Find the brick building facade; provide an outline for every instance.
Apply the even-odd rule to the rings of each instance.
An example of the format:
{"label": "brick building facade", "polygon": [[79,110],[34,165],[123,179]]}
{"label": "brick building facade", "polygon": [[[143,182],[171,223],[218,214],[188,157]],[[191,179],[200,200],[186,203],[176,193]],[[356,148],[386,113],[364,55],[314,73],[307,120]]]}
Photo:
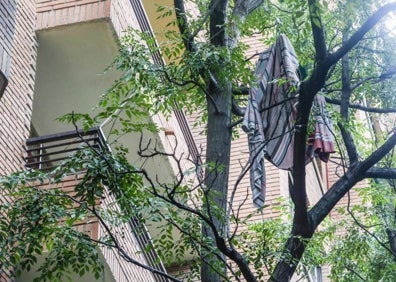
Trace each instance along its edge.
{"label": "brick building facade", "polygon": [[[106,28],[111,26],[110,35],[115,43],[117,35],[121,36],[123,30],[129,27],[140,28],[135,10],[130,1],[124,0],[103,1],[99,0],[68,1],[58,0],[10,0],[0,2],[0,70],[8,82],[0,101],[0,151],[2,156],[0,160],[0,175],[6,175],[25,168],[25,144],[29,136],[40,134],[40,132],[32,132],[33,96],[39,97],[38,91],[35,87],[37,56],[39,49],[37,35],[40,31],[52,29],[56,32],[57,27],[80,24],[83,28],[85,23],[96,22],[100,28]],[[106,248],[101,248],[102,256],[104,258],[106,274],[103,279],[107,281],[162,281],[161,278],[155,277],[151,272],[124,261],[116,252]],[[146,257],[142,255],[139,242],[140,238],[135,237],[129,226],[120,226],[125,230],[129,230],[122,243],[135,260],[147,265]],[[13,269],[3,269],[0,263],[0,281],[31,281],[35,276],[29,273],[24,273],[19,277],[13,277]],[[94,238],[100,237],[103,231],[96,221],[76,227]],[[64,178],[59,187],[64,190],[72,189],[80,180],[80,174]],[[0,201],[13,201],[0,193]],[[45,189],[57,188],[43,184]],[[86,281],[90,281],[90,277],[82,277]],[[41,69],[47,67],[41,65]]]}
{"label": "brick building facade", "polygon": [[[8,83],[4,93],[0,93],[0,162],[0,175],[6,175],[21,169],[24,165],[23,154],[25,141],[29,137],[30,129],[30,122],[32,111],[37,45],[35,35],[35,1],[31,0],[10,0],[0,2],[0,70],[6,78]],[[10,278],[10,270],[0,270],[0,277],[7,282]],[[0,194],[0,201],[10,201],[1,192]]]}
{"label": "brick building facade", "polygon": [[[149,28],[150,24],[145,14],[145,10],[140,0],[17,0],[9,0],[0,2],[0,69],[9,82],[0,101],[0,152],[2,156],[0,160],[0,173],[5,175],[23,168],[25,164],[23,159],[25,143],[31,133],[31,125],[34,99],[35,85],[37,53],[41,46],[37,44],[36,32],[39,37],[69,26],[76,28],[82,27],[86,24],[97,24],[110,25],[113,33],[118,37],[122,36],[122,32],[129,27],[143,30]],[[169,120],[159,116],[153,118],[160,127],[171,129],[172,135],[160,134],[159,138],[165,148],[173,148],[175,136],[178,139],[178,154],[192,150],[191,146],[203,149],[199,154],[204,155],[204,149],[205,139],[202,128],[194,127],[195,117],[177,113],[173,113]],[[250,222],[260,221],[264,219],[278,217],[280,211],[270,208],[277,205],[279,197],[288,195],[288,172],[279,170],[267,163],[267,203],[269,208],[264,209],[263,213],[250,218]],[[102,248],[103,255],[109,267],[111,274],[115,281],[158,281],[151,273],[124,261],[115,253]],[[240,164],[248,162],[249,157],[246,135],[240,131],[240,138],[232,142],[232,162],[230,170],[230,180],[231,187],[240,175],[242,169]],[[250,191],[249,177],[244,177],[238,186],[232,203],[236,209],[240,205],[240,217],[246,216],[255,210],[249,199],[245,202]],[[324,190],[328,189],[336,180],[335,168],[323,166],[322,171]],[[261,52],[264,48],[256,38],[248,39],[250,47],[250,54]],[[125,238],[125,244],[129,246],[131,253],[139,253],[139,247],[135,237],[131,236]],[[9,272],[3,270],[0,274],[3,281],[14,281]],[[79,178],[68,178],[63,185],[71,185]],[[144,263],[146,258],[137,254],[136,259]],[[179,142],[188,140],[187,133],[196,143]],[[100,227],[90,230],[100,236]],[[313,176],[312,188],[319,185]],[[0,201],[10,200],[0,194]],[[314,202],[316,197],[312,196],[309,201]],[[38,133],[43,130],[37,125]],[[156,15],[149,15],[153,21]],[[313,174],[313,168],[309,169]]]}

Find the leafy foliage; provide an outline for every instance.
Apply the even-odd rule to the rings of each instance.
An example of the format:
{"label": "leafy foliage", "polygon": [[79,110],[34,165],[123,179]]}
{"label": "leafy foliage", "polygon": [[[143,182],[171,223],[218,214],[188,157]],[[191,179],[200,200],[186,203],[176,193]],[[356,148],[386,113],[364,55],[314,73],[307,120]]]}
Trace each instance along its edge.
{"label": "leafy foliage", "polygon": [[40,274],[34,281],[61,281],[65,274],[76,272],[81,275],[89,271],[99,278],[103,270],[97,247],[90,239],[88,235],[75,230],[73,226],[91,216],[85,206],[81,204],[73,209],[73,199],[59,189],[53,189],[43,190],[40,186],[49,183],[55,183],[44,174],[39,172],[21,172],[1,180],[2,187],[6,190],[5,195],[14,200],[10,202],[2,202],[0,207],[4,216],[0,220],[0,259],[3,267],[12,269],[13,266],[19,266],[15,272],[19,273],[23,270],[29,271],[37,261],[37,257],[45,254],[45,262],[38,269]]}
{"label": "leafy foliage", "polygon": [[392,281],[396,274],[395,261],[395,257],[388,245],[389,238],[387,232],[394,227],[394,209],[395,193],[388,185],[373,182],[371,186],[365,187],[360,189],[359,193],[363,201],[363,205],[343,208],[340,212],[345,215],[345,219],[339,224],[349,232],[338,235],[330,245],[330,251],[326,261],[331,267],[331,279],[339,281]]}
{"label": "leafy foliage", "polygon": [[[308,277],[311,267],[328,264],[331,268],[331,278],[337,281],[353,281],[361,279],[372,281],[390,281],[395,275],[394,255],[390,249],[389,230],[395,230],[395,183],[375,180],[369,186],[361,190],[362,206],[344,208],[345,221],[334,223],[326,219],[311,238],[293,234],[295,226],[290,213],[295,207],[279,201],[280,217],[253,224],[249,222],[259,211],[242,218],[235,211],[222,209],[213,199],[220,195],[204,183],[210,173],[219,174],[225,172],[225,166],[214,162],[182,164],[176,148],[169,152],[150,140],[145,145],[142,138],[139,143],[138,154],[143,160],[152,159],[160,164],[163,160],[177,168],[176,174],[164,180],[141,165],[129,163],[127,148],[120,146],[109,151],[99,151],[93,148],[82,149],[65,160],[60,166],[49,172],[29,171],[17,173],[1,179],[3,193],[11,202],[1,202],[0,209],[7,215],[0,219],[0,255],[1,267],[21,266],[18,271],[30,270],[40,255],[47,253],[37,281],[60,281],[64,274],[93,272],[98,278],[103,272],[98,250],[103,247],[115,248],[126,261],[138,264],[120,243],[125,235],[118,227],[126,225],[132,218],[140,224],[134,232],[138,236],[145,231],[143,224],[157,230],[159,235],[141,249],[142,254],[155,249],[162,261],[169,265],[184,263],[186,255],[194,262],[189,279],[199,277],[199,261],[209,262],[212,272],[222,275],[222,280],[242,278],[251,266],[258,280],[262,280],[275,271],[280,262],[298,266],[297,274]],[[63,116],[60,120],[76,124],[80,121],[85,129],[101,124],[111,123],[108,142],[112,144],[125,135],[161,131],[152,121],[152,116],[160,113],[169,118],[176,106],[188,113],[199,113],[197,124],[208,123],[207,107],[215,102],[209,86],[215,85],[216,90],[225,90],[220,95],[232,95],[234,89],[252,86],[255,82],[252,62],[244,58],[248,47],[241,39],[233,46],[215,46],[211,43],[209,18],[210,0],[197,0],[197,8],[203,17],[198,17],[186,12],[191,34],[182,34],[171,28],[180,26],[181,19],[169,20],[168,29],[157,36],[162,39],[158,46],[150,34],[130,29],[120,43],[120,53],[113,65],[124,74],[101,98],[94,114],[74,113]],[[294,44],[303,72],[303,83],[307,82],[320,64],[312,35],[315,29],[325,29],[326,52],[334,52],[363,24],[379,4],[375,1],[284,1],[265,1],[244,19],[232,18],[235,1],[231,1],[227,9],[229,20],[223,28],[230,39],[237,36],[233,24],[237,25],[242,37],[260,35],[263,42],[268,46],[279,33],[285,33]],[[393,70],[395,64],[394,39],[387,34],[381,25],[373,30],[339,63],[335,64],[328,70],[322,92],[327,98],[377,108],[395,108]],[[395,123],[387,122],[375,128],[369,120],[394,120],[391,113],[381,119],[368,111],[363,119],[357,110],[349,109],[346,115],[333,108],[333,115],[338,127],[334,131],[341,157],[338,170],[345,171],[356,166],[348,157],[347,145],[342,129],[348,132],[359,154],[358,161],[371,155],[390,135]],[[107,233],[101,238],[94,238],[76,230],[75,226],[93,219],[98,221]],[[285,243],[295,239],[302,243],[305,254],[300,258],[285,248]],[[81,177],[70,195],[60,188],[61,182],[71,175]],[[394,168],[394,152],[378,162],[378,167]],[[173,8],[158,6],[159,18],[173,18]],[[233,100],[244,106],[247,98],[233,95]],[[219,255],[219,250],[239,266],[236,268]],[[201,234],[202,225],[210,226],[213,234]],[[206,178],[195,177],[197,170],[206,169]],[[340,235],[335,231],[340,225],[349,232]],[[166,64],[157,58],[160,53],[165,56]],[[186,40],[193,40],[191,48],[186,48]],[[222,271],[225,265],[228,269],[229,278]],[[217,224],[228,228],[216,229]],[[50,186],[58,187],[53,189],[41,189]],[[366,132],[373,132],[369,139]],[[230,121],[238,121],[235,115]]]}

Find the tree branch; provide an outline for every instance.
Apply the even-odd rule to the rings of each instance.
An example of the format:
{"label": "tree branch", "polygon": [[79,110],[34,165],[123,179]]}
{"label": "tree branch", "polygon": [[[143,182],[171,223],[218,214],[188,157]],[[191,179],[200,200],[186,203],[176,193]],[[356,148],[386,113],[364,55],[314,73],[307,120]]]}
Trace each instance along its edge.
{"label": "tree branch", "polygon": [[210,21],[209,31],[210,37],[210,42],[212,45],[217,47],[222,46],[228,46],[227,41],[227,34],[226,30],[225,25],[227,21],[227,16],[228,0],[211,0],[210,4],[213,11]]}
{"label": "tree branch", "polygon": [[305,93],[305,88],[301,88],[299,98],[298,96],[297,113],[297,118],[295,126],[294,137],[293,168],[292,167],[293,184],[289,186],[289,190],[294,206],[294,214],[292,235],[305,236],[305,234],[308,230],[307,203],[305,171],[305,165],[306,158],[305,154],[306,150],[307,130],[309,115],[312,105],[313,99],[307,96],[312,93]]}
{"label": "tree branch", "polygon": [[393,230],[389,228],[387,228],[386,231],[388,238],[391,250],[394,255],[395,257],[396,255],[396,230]]}
{"label": "tree branch", "polygon": [[182,36],[185,48],[189,51],[195,51],[196,49],[194,42],[194,37],[193,37],[189,28],[188,21],[184,4],[184,0],[174,0],[174,2],[176,17],[177,23],[180,33]]}
{"label": "tree branch", "polygon": [[[354,104],[350,103],[349,102],[348,107],[351,108],[367,112],[378,113],[396,113],[396,108],[376,108],[364,106],[359,104]],[[340,105],[341,103],[341,101],[339,100],[327,97],[325,97],[326,102],[332,104],[336,105]]]}
{"label": "tree branch", "polygon": [[368,281],[364,278],[356,271],[351,267],[349,265],[345,265],[345,268],[351,272],[363,281]]}
{"label": "tree branch", "polygon": [[249,95],[249,88],[247,87],[238,87],[240,88],[236,88],[232,89],[232,94],[237,95]]}
{"label": "tree branch", "polygon": [[236,99],[232,99],[232,113],[235,115],[240,116],[244,116],[245,112],[245,108],[240,107],[235,100]]}
{"label": "tree branch", "polygon": [[354,167],[350,169],[337,181],[333,185],[331,189],[316,203],[314,207],[310,210],[309,215],[315,229],[320,223],[329,213],[340,199],[359,181],[366,177],[366,174],[371,170],[373,166],[377,163],[387,154],[393,149],[396,144],[396,133],[393,133],[392,135],[386,142],[363,161],[359,163]]}
{"label": "tree branch", "polygon": [[388,248],[380,239],[363,224],[359,222],[357,218],[355,216],[350,208],[350,204],[351,200],[350,198],[350,194],[348,191],[347,196],[348,196],[347,211],[350,216],[351,216],[356,225],[357,225],[365,232],[369,235],[380,245],[392,255],[396,258],[396,253],[394,253],[392,249]]}
{"label": "tree branch", "polygon": [[85,205],[80,201],[73,197],[67,194],[62,194],[71,200],[75,203],[81,206],[86,206],[86,209],[92,213],[98,220],[100,224],[104,229],[110,239],[114,243],[111,246],[107,243],[101,241],[91,240],[99,244],[102,244],[111,248],[115,249],[122,258],[126,261],[138,266],[151,272],[154,274],[160,275],[172,281],[177,282],[181,282],[181,280],[175,278],[166,273],[165,273],[150,266],[142,263],[135,259],[130,256],[120,244],[118,239],[112,231],[105,220],[102,217],[95,208],[95,205],[91,208]]}
{"label": "tree branch", "polygon": [[336,51],[329,56],[330,64],[334,64],[336,62],[341,58],[355,46],[362,39],[365,34],[385,16],[390,12],[396,10],[396,3],[392,3],[384,5],[380,8],[370,17],[368,19],[345,43]]}
{"label": "tree branch", "polygon": [[392,69],[387,72],[383,73],[378,77],[378,76],[367,77],[367,78],[361,80],[352,86],[352,90],[354,90],[363,84],[371,80],[371,81],[375,81],[372,83],[378,83],[391,78],[396,74],[396,70],[392,68]]}
{"label": "tree branch", "polygon": [[320,63],[324,61],[327,55],[327,48],[325,40],[325,36],[321,17],[321,13],[319,8],[319,4],[317,0],[310,0],[308,1],[309,7],[309,13],[311,24],[314,43],[316,54],[316,60],[319,64]]}
{"label": "tree branch", "polygon": [[[317,0],[308,0],[310,16],[316,54],[314,70],[309,78],[301,83],[297,108],[298,113],[296,121],[294,138],[293,175],[294,184],[290,191],[295,208],[292,233],[285,247],[285,252],[298,262],[305,250],[305,242],[298,237],[311,238],[318,224],[326,217],[336,204],[356,183],[362,179],[364,173],[387,154],[392,149],[396,143],[396,138],[395,134],[369,157],[364,161],[351,168],[333,186],[307,214],[305,171],[305,166],[300,164],[305,164],[305,147],[307,136],[307,126],[312,105],[313,98],[324,85],[328,71],[331,67],[357,44],[363,37],[382,17],[388,13],[390,9],[396,9],[396,3],[387,5],[380,9],[348,40],[334,53],[328,55],[325,39],[324,31],[321,19],[319,6]],[[285,281],[291,278],[287,275],[294,272],[297,265],[294,261],[290,261],[286,259],[281,259],[277,265],[270,280],[281,281]]]}
{"label": "tree branch", "polygon": [[236,45],[240,37],[240,33],[239,24],[243,23],[245,20],[247,15],[260,6],[263,2],[263,0],[236,0],[235,3],[232,14],[232,17],[230,26],[231,34],[230,32],[230,37],[228,40],[228,46],[233,49]]}
{"label": "tree branch", "polygon": [[[207,198],[206,201],[207,215],[198,210],[186,205],[175,199],[173,191],[174,191],[182,184],[183,172],[180,163],[180,159],[176,157],[176,147],[171,154],[157,150],[154,146],[154,152],[144,154],[145,151],[149,151],[148,145],[143,147],[141,140],[139,143],[139,152],[138,154],[144,157],[150,157],[160,155],[171,157],[177,162],[180,178],[176,183],[175,186],[170,189],[165,187],[166,195],[159,193],[148,173],[143,169],[137,172],[142,174],[149,184],[151,188],[148,192],[181,210],[182,210],[195,215],[201,219],[210,229],[212,231],[214,240],[217,247],[221,252],[223,254],[237,264],[242,274],[247,281],[256,281],[256,279],[250,268],[248,263],[244,257],[236,250],[232,246],[228,246],[226,240],[221,233],[221,229],[218,229],[216,225],[216,221],[213,217],[213,213],[210,206],[211,202]],[[221,256],[217,253],[213,254],[218,258],[223,260]],[[213,169],[213,173],[217,173],[219,169]],[[223,273],[217,273],[222,277]],[[207,266],[212,267],[209,262]],[[212,187],[212,185],[207,185],[207,187]],[[204,192],[206,198],[208,194]]]}
{"label": "tree branch", "polygon": [[[174,3],[178,28],[182,36],[184,45],[188,52],[196,52],[197,50],[194,40],[195,35],[192,34],[189,27],[188,21],[184,4],[184,0],[174,0]],[[212,72],[208,70],[201,69],[199,72],[200,76],[205,80],[205,74],[207,73],[211,82],[212,82],[214,86],[218,88],[219,84]],[[213,13],[219,1],[214,0],[211,4],[211,12]],[[224,31],[224,22],[222,25],[223,33]],[[212,98],[206,95],[209,99]],[[225,1],[220,1],[223,2]]]}
{"label": "tree branch", "polygon": [[[340,113],[341,117],[344,122],[349,122],[349,104],[352,91],[350,83],[349,55],[345,54],[342,58],[341,65],[342,88],[340,109]],[[351,165],[357,164],[358,159],[358,155],[354,141],[352,136],[350,132],[348,132],[341,122],[338,123],[341,133],[349,159]],[[343,43],[345,39],[346,41],[347,33],[345,30],[343,33]]]}
{"label": "tree branch", "polygon": [[245,17],[246,16],[259,7],[264,1],[265,0],[236,0],[234,8],[233,13],[235,16],[241,16]]}
{"label": "tree branch", "polygon": [[396,168],[382,168],[372,167],[365,173],[364,178],[373,178],[392,179],[396,179]]}
{"label": "tree branch", "polygon": [[[358,181],[362,180],[366,172],[374,165],[378,162],[388,153],[393,149],[396,144],[396,133],[394,133],[387,141],[364,161],[359,163],[347,171],[315,205],[308,213],[308,219],[306,226],[299,226],[300,222],[293,221],[293,227],[292,234],[288,240],[284,248],[285,258],[279,261],[269,281],[287,281],[291,278],[289,274],[293,274],[297,266],[296,261],[300,260],[305,249],[305,244],[309,241],[305,240],[312,237],[317,227],[330,212],[336,204]],[[302,188],[298,191],[306,192]],[[296,210],[295,215],[295,219],[298,214]],[[293,170],[293,178],[296,176]],[[299,197],[303,199],[304,195]],[[305,239],[302,239],[298,236],[301,236]]]}
{"label": "tree branch", "polygon": [[[252,12],[260,6],[264,1],[262,0],[249,0],[245,2],[248,2],[247,7],[248,5],[248,14]],[[243,3],[243,0],[242,1]]]}

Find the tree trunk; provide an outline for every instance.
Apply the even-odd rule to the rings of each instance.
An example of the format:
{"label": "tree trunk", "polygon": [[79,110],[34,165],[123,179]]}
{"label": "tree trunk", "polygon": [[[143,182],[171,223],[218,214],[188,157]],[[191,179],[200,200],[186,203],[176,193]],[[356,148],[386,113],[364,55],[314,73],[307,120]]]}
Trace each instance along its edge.
{"label": "tree trunk", "polygon": [[[207,127],[207,146],[206,159],[207,167],[205,173],[205,186],[207,193],[204,199],[203,207],[207,210],[214,224],[216,231],[204,224],[202,228],[203,236],[208,236],[216,243],[216,236],[226,237],[225,231],[226,219],[219,216],[227,209],[228,182],[230,158],[231,140],[231,86],[229,82],[223,81],[219,81],[216,73],[221,67],[210,71],[207,85],[208,93],[206,98],[208,118]],[[228,1],[224,0],[218,1],[211,0],[211,6],[213,11],[210,17],[210,43],[216,47],[227,47],[227,36],[224,27],[227,20],[227,11]],[[226,274],[226,259],[224,254],[217,249],[212,257],[215,261],[214,265],[211,261],[203,261],[201,268],[201,281],[206,282],[218,282],[223,281]],[[212,212],[217,209],[222,212]],[[215,265],[216,271],[212,270]]]}
{"label": "tree trunk", "polygon": [[[290,237],[287,242],[285,248],[286,251],[284,253],[285,258],[280,261],[277,265],[269,280],[269,281],[273,282],[277,282],[290,281],[303,254],[305,250],[305,243],[301,241],[298,237]],[[312,233],[311,235],[308,237],[312,237]]]}
{"label": "tree trunk", "polygon": [[[226,222],[224,218],[219,218],[219,213],[213,210],[218,209],[225,212],[227,205],[228,177],[229,170],[231,139],[231,131],[230,127],[231,121],[231,98],[230,91],[219,89],[211,83],[209,86],[209,92],[211,96],[207,100],[208,116],[207,139],[207,148],[206,161],[208,166],[205,175],[205,188],[207,192],[207,197],[204,201],[204,207],[208,212],[217,230],[218,236],[225,237],[225,226]],[[219,273],[215,273],[210,265],[219,265],[210,261],[203,263],[201,271],[201,280],[207,282],[223,281],[222,276],[226,271],[224,262]],[[208,225],[203,225],[203,235],[211,237],[215,243],[216,236]],[[216,256],[225,260],[225,256],[218,250]]]}

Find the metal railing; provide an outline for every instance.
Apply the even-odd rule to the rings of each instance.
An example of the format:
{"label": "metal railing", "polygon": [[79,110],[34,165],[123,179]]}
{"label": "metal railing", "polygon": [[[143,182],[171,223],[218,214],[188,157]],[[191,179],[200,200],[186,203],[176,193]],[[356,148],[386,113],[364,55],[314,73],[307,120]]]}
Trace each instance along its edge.
{"label": "metal railing", "polygon": [[[104,136],[99,128],[93,128],[86,131],[80,130],[71,131],[31,138],[26,141],[26,149],[25,166],[28,168],[37,169],[45,171],[49,171],[57,166],[64,160],[72,154],[86,147],[90,147],[100,151],[109,149],[108,145],[105,140]],[[145,226],[137,220],[134,216],[129,223],[130,230],[133,234],[142,250],[146,250],[148,246],[152,246],[152,240]],[[154,248],[149,248],[149,251],[143,252],[147,262],[152,268],[166,273],[166,269],[161,262]],[[156,281],[161,282],[165,282],[169,280],[157,274],[153,274]]]}
{"label": "metal railing", "polygon": [[90,147],[100,150],[107,150],[107,145],[103,136],[99,128],[93,128],[86,131],[81,130],[77,130],[54,134],[31,138],[26,141],[26,149],[25,166],[28,168],[32,168],[46,171],[56,167],[69,156],[85,147],[91,146]]}

